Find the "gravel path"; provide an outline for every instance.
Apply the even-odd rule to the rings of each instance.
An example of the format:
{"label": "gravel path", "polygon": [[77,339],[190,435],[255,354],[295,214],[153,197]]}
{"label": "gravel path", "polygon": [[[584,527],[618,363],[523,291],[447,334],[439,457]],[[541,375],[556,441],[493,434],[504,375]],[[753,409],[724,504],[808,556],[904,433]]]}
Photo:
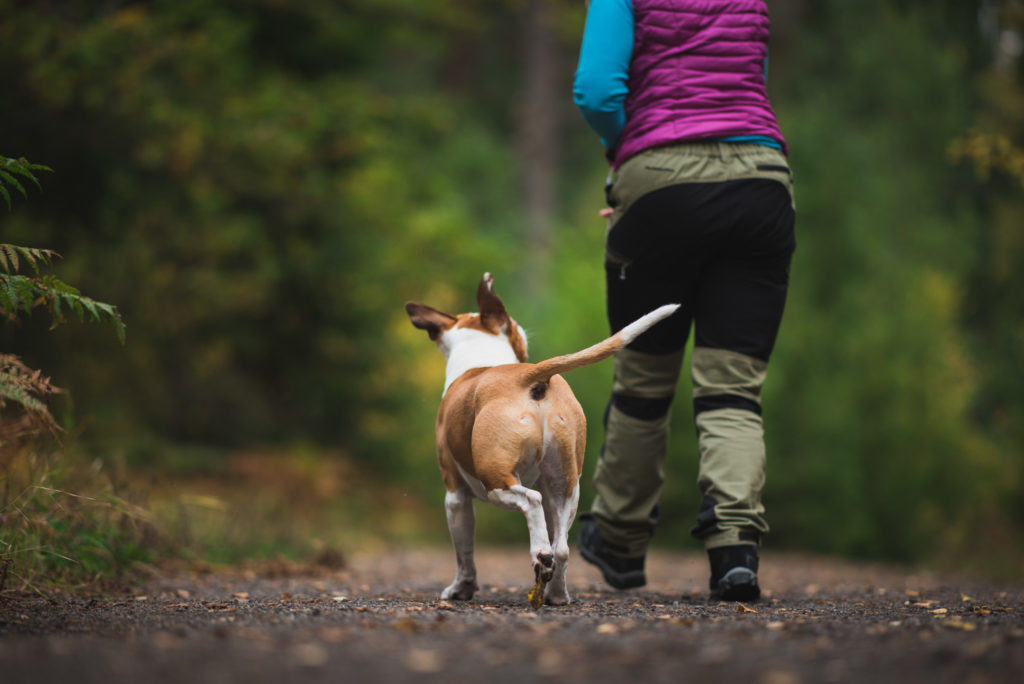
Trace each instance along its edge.
{"label": "gravel path", "polygon": [[134,594],[94,597],[0,596],[0,683],[86,682],[252,682],[508,682],[750,682],[754,684],[797,684],[805,682],[968,682],[976,684],[1024,681],[1024,584],[1004,584],[789,554],[762,553],[762,601],[748,605],[707,600],[705,558],[696,554],[657,553],[648,560],[649,587],[622,593],[604,587],[598,574],[574,553],[568,578],[574,601],[569,607],[531,610],[525,597],[533,580],[526,548],[478,550],[481,592],[469,603],[440,601],[438,595],[455,568],[450,550],[384,550],[351,558],[344,571],[302,570],[286,565],[209,573],[167,572],[154,577]]}

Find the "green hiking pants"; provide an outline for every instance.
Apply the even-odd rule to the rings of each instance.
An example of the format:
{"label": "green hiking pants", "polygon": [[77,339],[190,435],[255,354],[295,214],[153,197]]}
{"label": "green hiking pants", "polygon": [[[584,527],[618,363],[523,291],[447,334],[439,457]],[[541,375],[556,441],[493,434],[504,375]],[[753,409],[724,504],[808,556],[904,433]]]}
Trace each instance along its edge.
{"label": "green hiking pants", "polygon": [[757,544],[768,529],[761,500],[766,461],[761,412],[761,390],[783,312],[791,258],[795,248],[793,189],[788,165],[782,153],[767,146],[721,143],[694,143],[657,148],[638,154],[621,166],[607,194],[614,211],[607,236],[606,275],[608,316],[613,332],[663,303],[681,303],[681,310],[640,337],[615,357],[613,389],[605,419],[605,440],[594,476],[595,499],[591,509],[604,541],[627,557],[644,555],[658,519],[658,503],[663,485],[671,407],[691,326],[695,332],[691,371],[694,417],[700,453],[698,484],[702,500],[692,532],[708,548],[739,544]]}

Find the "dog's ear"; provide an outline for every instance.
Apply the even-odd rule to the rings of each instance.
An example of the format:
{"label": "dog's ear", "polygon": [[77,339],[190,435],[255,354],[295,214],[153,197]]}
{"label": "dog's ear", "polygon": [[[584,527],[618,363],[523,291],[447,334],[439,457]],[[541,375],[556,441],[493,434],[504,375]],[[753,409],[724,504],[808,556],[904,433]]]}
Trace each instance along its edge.
{"label": "dog's ear", "polygon": [[480,282],[477,292],[477,299],[481,322],[485,328],[496,334],[502,333],[509,320],[509,316],[501,299],[493,290],[493,276],[489,273],[485,273]]}
{"label": "dog's ear", "polygon": [[443,331],[453,326],[456,321],[455,317],[419,303],[410,301],[405,304],[405,309],[413,325],[417,328],[426,330],[431,340],[438,341]]}

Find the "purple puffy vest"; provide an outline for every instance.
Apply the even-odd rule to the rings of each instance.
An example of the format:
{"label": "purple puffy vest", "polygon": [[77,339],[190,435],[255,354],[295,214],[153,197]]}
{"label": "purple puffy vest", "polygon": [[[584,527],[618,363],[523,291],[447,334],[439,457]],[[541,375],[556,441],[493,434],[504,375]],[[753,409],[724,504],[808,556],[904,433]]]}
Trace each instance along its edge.
{"label": "purple puffy vest", "polygon": [[767,95],[764,72],[770,21],[765,0],[633,0],[635,31],[633,55],[629,70],[628,95],[625,103],[626,123],[613,154],[613,166],[617,167],[628,158],[647,148],[679,142],[742,136],[765,136],[778,141],[786,152],[787,148]]}

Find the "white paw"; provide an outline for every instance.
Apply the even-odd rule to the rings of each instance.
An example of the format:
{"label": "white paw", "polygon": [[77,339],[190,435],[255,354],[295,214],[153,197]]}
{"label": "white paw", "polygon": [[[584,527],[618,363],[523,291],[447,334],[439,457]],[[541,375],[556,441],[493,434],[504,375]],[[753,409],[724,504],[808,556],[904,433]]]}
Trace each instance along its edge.
{"label": "white paw", "polygon": [[556,606],[563,606],[571,603],[571,599],[567,591],[563,589],[561,592],[551,591],[549,585],[549,590],[545,598],[545,602],[549,605]]}
{"label": "white paw", "polygon": [[477,584],[473,581],[457,581],[442,591],[441,598],[445,600],[453,599],[456,600],[470,600],[479,588]]}

